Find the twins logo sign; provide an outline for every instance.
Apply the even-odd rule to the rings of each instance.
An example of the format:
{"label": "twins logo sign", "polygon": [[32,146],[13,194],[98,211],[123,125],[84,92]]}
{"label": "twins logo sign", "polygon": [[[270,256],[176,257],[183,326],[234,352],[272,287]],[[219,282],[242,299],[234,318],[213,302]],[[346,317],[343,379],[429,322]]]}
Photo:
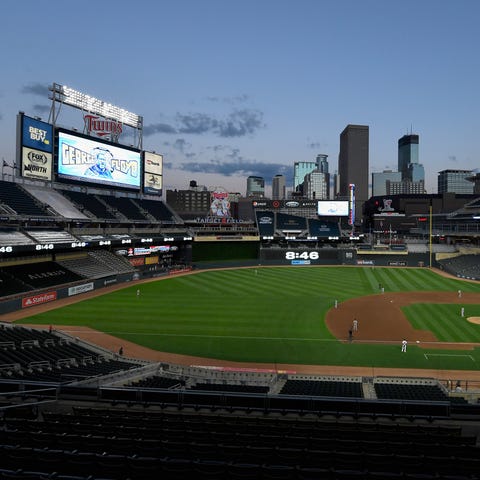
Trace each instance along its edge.
{"label": "twins logo sign", "polygon": [[97,116],[89,114],[90,115],[84,115],[85,128],[88,133],[97,135],[99,137],[104,137],[109,136],[113,141],[117,141],[123,129],[122,124],[113,120],[107,120]]}

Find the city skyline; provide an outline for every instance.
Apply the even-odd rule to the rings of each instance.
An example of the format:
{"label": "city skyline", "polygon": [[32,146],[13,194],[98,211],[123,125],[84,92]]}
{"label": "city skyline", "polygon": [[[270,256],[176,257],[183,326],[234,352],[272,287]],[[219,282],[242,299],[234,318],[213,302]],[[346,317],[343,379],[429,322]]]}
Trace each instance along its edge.
{"label": "city skyline", "polygon": [[[284,174],[288,190],[293,186],[293,162],[313,162],[318,154],[328,155],[330,174],[337,173],[341,131],[349,124],[368,125],[370,134],[369,173],[397,169],[397,140],[405,134],[420,135],[419,162],[424,166],[427,193],[436,193],[438,172],[449,169],[477,170],[480,165],[476,137],[479,121],[476,115],[480,102],[476,92],[480,74],[476,53],[479,37],[475,23],[480,7],[477,1],[446,2],[406,0],[401,6],[378,0],[359,2],[348,0],[252,1],[229,3],[217,0],[171,2],[140,0],[133,9],[125,0],[109,1],[79,9],[72,4],[53,0],[49,9],[40,9],[37,2],[26,0],[20,3],[7,0],[0,40],[6,46],[2,60],[4,75],[0,88],[0,157],[11,165],[15,156],[16,116],[19,111],[47,120],[49,113],[48,87],[55,81],[139,114],[144,117],[144,148],[165,155],[164,188],[187,188],[192,179],[205,186],[218,186],[244,194],[248,176],[263,176],[269,188],[275,175]],[[82,128],[81,113],[63,110],[58,121],[61,126]],[[57,21],[52,20],[51,11],[56,11]]]}

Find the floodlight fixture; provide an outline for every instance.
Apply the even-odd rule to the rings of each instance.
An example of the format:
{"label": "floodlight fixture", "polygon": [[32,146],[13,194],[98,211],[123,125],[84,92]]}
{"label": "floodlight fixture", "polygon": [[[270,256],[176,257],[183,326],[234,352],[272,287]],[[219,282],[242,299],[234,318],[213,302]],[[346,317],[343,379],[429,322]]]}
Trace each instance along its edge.
{"label": "floodlight fixture", "polygon": [[136,129],[142,129],[143,118],[138,115],[104,101],[78,91],[67,86],[54,83],[50,90],[53,92],[53,100],[95,114],[103,116],[105,118],[115,120]]}

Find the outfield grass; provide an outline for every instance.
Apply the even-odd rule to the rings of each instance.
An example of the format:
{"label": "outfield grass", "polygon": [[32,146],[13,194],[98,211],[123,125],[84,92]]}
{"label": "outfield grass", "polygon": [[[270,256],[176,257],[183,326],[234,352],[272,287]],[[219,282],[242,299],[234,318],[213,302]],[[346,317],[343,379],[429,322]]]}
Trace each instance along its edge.
{"label": "outfield grass", "polygon": [[[446,278],[426,269],[351,267],[272,267],[268,268],[206,271],[192,275],[175,277],[140,285],[141,297],[136,296],[137,285],[25,319],[21,323],[84,325],[160,351],[246,362],[316,364],[352,366],[450,369],[477,369],[480,364],[480,351],[430,350],[409,345],[408,355],[401,354],[399,345],[342,344],[330,334],[323,320],[336,299],[340,302],[352,298],[378,293],[379,282],[387,292],[422,291],[461,291],[480,293],[480,284]],[[468,326],[466,321],[459,322],[459,306],[418,304],[404,309],[414,328],[430,329],[441,341],[480,342],[480,326]],[[467,312],[480,312],[480,305],[466,305]]]}

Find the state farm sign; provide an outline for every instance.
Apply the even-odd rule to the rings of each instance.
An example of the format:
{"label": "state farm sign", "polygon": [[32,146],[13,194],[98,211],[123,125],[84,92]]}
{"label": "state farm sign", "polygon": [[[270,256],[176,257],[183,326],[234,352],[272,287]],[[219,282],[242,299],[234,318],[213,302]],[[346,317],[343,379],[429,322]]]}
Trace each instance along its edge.
{"label": "state farm sign", "polygon": [[22,308],[26,308],[56,300],[57,298],[57,291],[52,291],[54,292],[49,292],[31,296],[22,299]]}

